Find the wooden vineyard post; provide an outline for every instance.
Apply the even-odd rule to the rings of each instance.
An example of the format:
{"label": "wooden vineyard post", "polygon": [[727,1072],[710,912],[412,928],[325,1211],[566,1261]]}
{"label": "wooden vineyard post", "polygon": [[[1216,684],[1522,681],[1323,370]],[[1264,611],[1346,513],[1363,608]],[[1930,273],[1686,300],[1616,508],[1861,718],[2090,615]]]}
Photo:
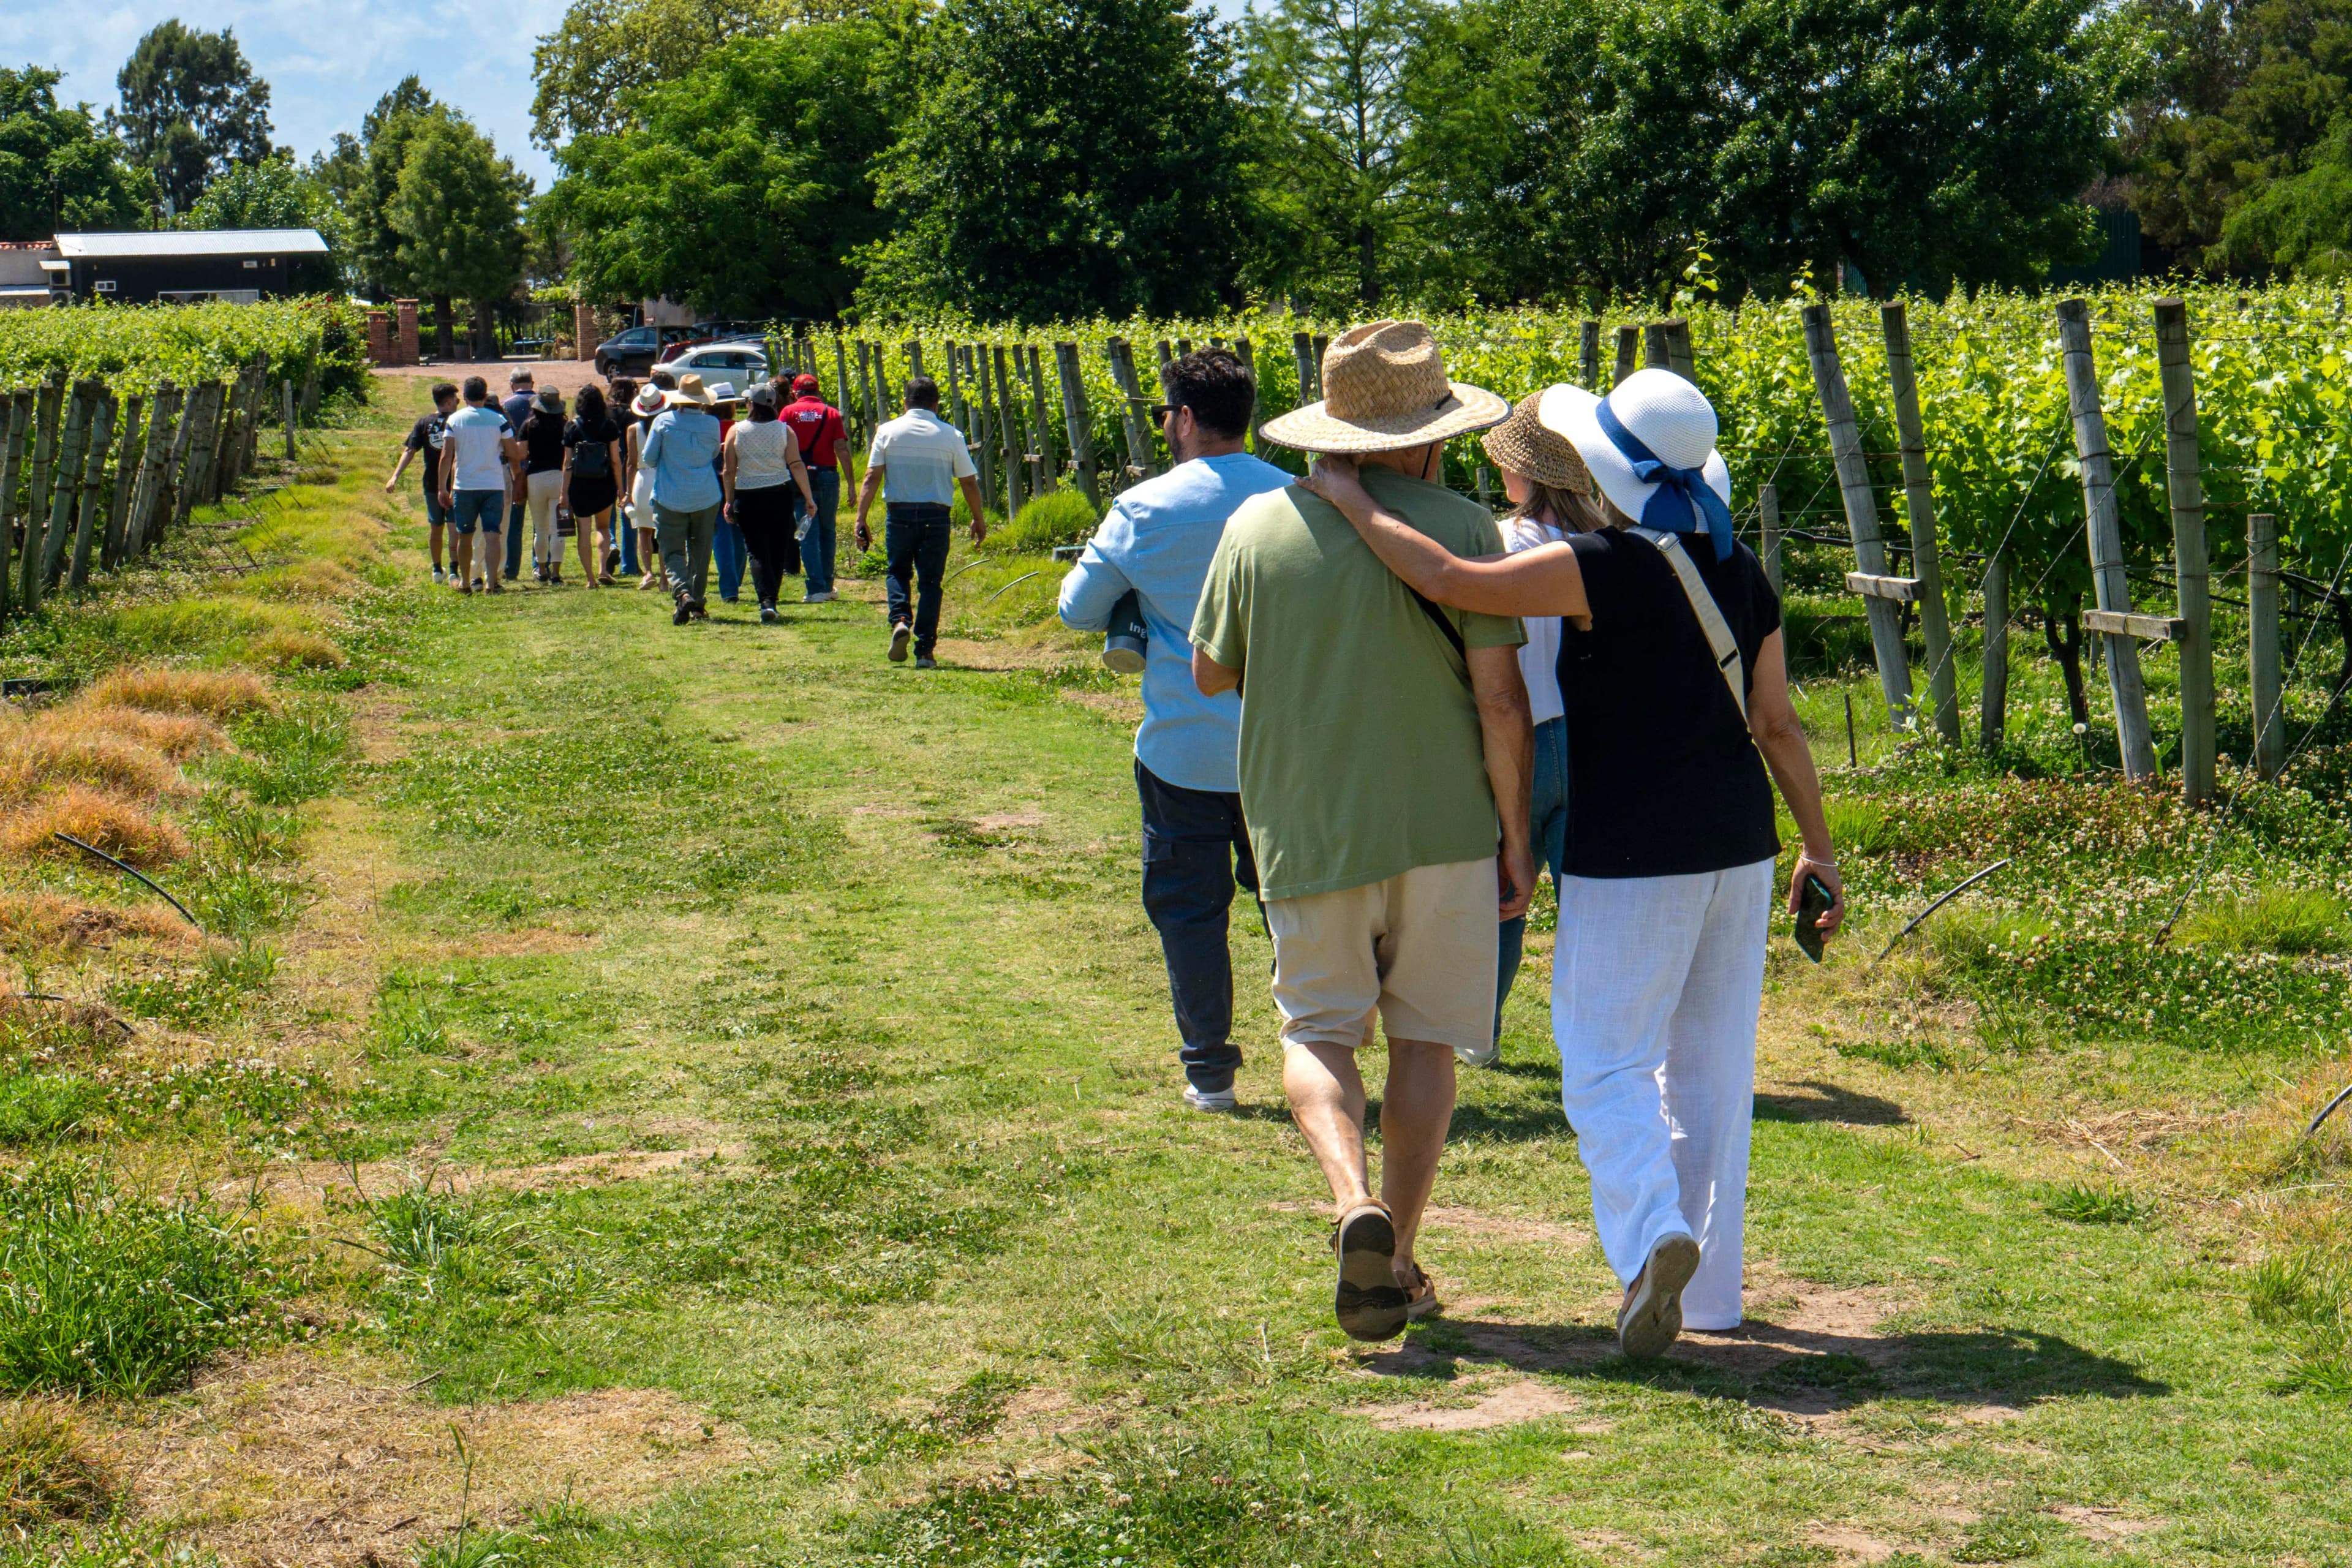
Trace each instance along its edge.
{"label": "wooden vineyard post", "polygon": [[1912,575],[1918,581],[1917,605],[1927,659],[1930,706],[1936,731],[1945,742],[1958,745],[1962,738],[1958,705],[1957,672],[1940,570],[1940,551],[1934,509],[1932,476],[1927,465],[1906,307],[1898,301],[1881,306],[1882,328],[1897,428],[1906,517],[1912,538]]}
{"label": "wooden vineyard post", "polygon": [[181,395],[168,379],[159,384],[151,411],[131,509],[125,523],[124,557],[142,556],[149,547],[158,505],[163,495],[167,467],[178,432]]}
{"label": "wooden vineyard post", "polygon": [[1317,400],[1314,388],[1317,378],[1317,370],[1310,335],[1305,331],[1295,331],[1292,336],[1294,362],[1298,391],[1296,407],[1304,407]]}
{"label": "wooden vineyard post", "polygon": [[1647,323],[1643,328],[1643,368],[1671,369],[1665,321],[1659,321]]}
{"label": "wooden vineyard post", "polygon": [[314,365],[308,373],[303,382],[300,397],[301,418],[305,424],[315,423],[320,415],[322,394],[322,387],[319,372]]}
{"label": "wooden vineyard post", "polygon": [[1025,351],[1034,461],[1033,495],[1043,495],[1059,488],[1059,468],[1047,410],[1040,351],[1033,343]]}
{"label": "wooden vineyard post", "polygon": [[[835,381],[834,394],[844,410],[845,426],[855,426],[858,412],[852,399],[845,345],[837,331],[835,335]],[[865,433],[864,440],[870,442],[871,431]],[[861,444],[853,438],[853,447]]]}
{"label": "wooden vineyard post", "polygon": [[1688,320],[1684,318],[1673,318],[1663,322],[1666,353],[1666,368],[1695,384],[1695,357],[1690,342]]}
{"label": "wooden vineyard post", "polygon": [[1244,335],[1235,339],[1235,352],[1249,375],[1253,395],[1247,431],[1247,449],[1254,456],[1262,456],[1263,443],[1260,428],[1262,422],[1262,400],[1260,396],[1251,340]]}
{"label": "wooden vineyard post", "polygon": [[1611,386],[1622,383],[1637,369],[1636,354],[1641,343],[1642,331],[1637,325],[1626,324],[1617,328],[1614,359]]}
{"label": "wooden vineyard post", "polygon": [[0,447],[0,625],[4,625],[9,600],[11,531],[15,523],[16,500],[22,474],[22,455],[33,417],[34,393],[20,389],[9,395],[4,447]]}
{"label": "wooden vineyard post", "polygon": [[1589,390],[1599,391],[1600,356],[1600,322],[1593,319],[1584,319],[1580,325],[1580,384]]}
{"label": "wooden vineyard post", "polygon": [[2210,802],[2216,795],[2216,692],[2211,644],[2210,584],[2197,410],[2185,303],[2166,298],[2153,306],[2166,425],[2167,491],[2175,543],[2178,615],[2184,626],[2178,645],[2182,719],[2181,759],[2183,796],[2190,805]]}
{"label": "wooden vineyard post", "polygon": [[1777,486],[1768,481],[1759,484],[1757,493],[1762,548],[1762,564],[1775,596],[1784,595],[1782,555],[1783,542]]}
{"label": "wooden vineyard post", "polygon": [[169,529],[176,525],[184,514],[185,476],[192,463],[194,428],[202,392],[201,386],[183,392],[178,404],[176,427],[159,480],[155,503],[142,546],[142,554],[163,542]]}
{"label": "wooden vineyard post", "polygon": [[901,346],[907,361],[909,378],[923,374],[922,346],[919,340],[909,340]]}
{"label": "wooden vineyard post", "polygon": [[999,434],[1006,489],[1008,521],[1017,515],[1026,499],[1023,470],[1025,456],[1019,433],[1022,421],[1013,392],[1013,383],[1008,374],[1005,349],[995,345],[990,350],[997,395]]}
{"label": "wooden vineyard post", "polygon": [[1324,334],[1317,334],[1310,339],[1311,353],[1311,363],[1314,368],[1317,401],[1323,400],[1325,394],[1322,374],[1322,366],[1328,349],[1329,338]]}
{"label": "wooden vineyard post", "polygon": [[37,609],[41,595],[62,574],[66,542],[78,494],[89,429],[99,402],[97,384],[86,382],[75,384],[60,434],[51,479],[51,503],[38,554],[30,551],[28,540],[26,604],[28,609]]}
{"label": "wooden vineyard post", "polygon": [[219,411],[226,390],[220,380],[206,381],[192,392],[190,411],[184,422],[190,426],[175,452],[185,459],[175,469],[175,495],[171,523],[175,530],[187,525],[194,506],[204,499],[202,486],[210,464]]}
{"label": "wooden vineyard post", "polygon": [[298,424],[296,387],[292,378],[283,378],[281,382],[281,401],[286,459],[289,465],[298,460],[297,427]]}
{"label": "wooden vineyard post", "polygon": [[966,371],[977,391],[977,400],[972,405],[976,417],[976,427],[970,439],[983,495],[993,496],[998,489],[996,446],[994,438],[994,414],[990,384],[985,345],[966,345],[963,350]]}
{"label": "wooden vineyard post", "polygon": [[[1122,423],[1127,434],[1130,456],[1129,482],[1137,482],[1158,472],[1157,448],[1144,412],[1149,404],[1142,396],[1130,345],[1124,338],[1113,337],[1106,343],[1113,376],[1122,394]],[[1304,342],[1304,333],[1297,334],[1294,344]]]}
{"label": "wooden vineyard post", "polygon": [[2114,489],[2114,474],[2084,302],[2077,298],[2060,302],[2057,311],[2064,370],[2084,486],[2088,548],[2100,616],[2085,617],[2086,628],[2103,637],[2125,774],[2130,780],[2148,779],[2158,773],[2135,633],[2123,627],[2115,617],[2128,617],[2132,609]]}
{"label": "wooden vineyard post", "polygon": [[857,377],[856,414],[860,422],[866,425],[866,439],[869,444],[877,426],[872,417],[874,406],[869,347],[864,340],[858,340],[856,345]]}
{"label": "wooden vineyard post", "polygon": [[1987,565],[1981,587],[1984,607],[1979,728],[1979,745],[1989,753],[2001,746],[2005,734],[2005,709],[2008,678],[2009,585],[2007,563],[1997,555]]}
{"label": "wooden vineyard post", "polygon": [[[50,477],[55,460],[64,386],[62,373],[54,372],[38,386],[35,413],[35,436],[29,479],[28,531],[37,530],[47,518],[50,495]],[[37,542],[27,531],[27,554],[37,555]]]}
{"label": "wooden vineyard post", "polygon": [[99,388],[84,465],[80,500],[68,583],[75,591],[87,587],[93,548],[103,537],[103,526],[99,521],[104,509],[104,490],[107,476],[107,463],[117,409],[115,397],[110,391]]}
{"label": "wooden vineyard post", "polygon": [[1169,339],[1158,339],[1155,343],[1158,363],[1163,369],[1171,363],[1176,355]]}
{"label": "wooden vineyard post", "polygon": [[2262,778],[2274,779],[2284,764],[2286,741],[2283,705],[2283,676],[2280,613],[2280,557],[2273,514],[2250,514],[2248,521],[2248,586],[2250,667],[2254,736],[2252,763]]}
{"label": "wooden vineyard post", "polygon": [[[1811,374],[1825,418],[1834,467],[1861,574],[1871,582],[1887,584],[1886,557],[1867,467],[1850,394],[1838,356],[1829,307],[1817,302],[1804,308],[1803,323]],[[1911,684],[1896,601],[1879,595],[1865,595],[1865,605],[1885,700],[1891,721],[1901,728],[1912,716]]]}
{"label": "wooden vineyard post", "polygon": [[[135,395],[125,403],[116,443],[117,461],[100,561],[103,569],[111,572],[121,564],[124,556],[125,531],[132,495],[144,456],[141,442],[146,398]],[[288,384],[290,407],[291,382]]]}
{"label": "wooden vineyard post", "polygon": [[1065,426],[1069,438],[1077,481],[1091,506],[1099,513],[1103,503],[1089,409],[1087,401],[1076,343],[1058,341],[1054,346]]}
{"label": "wooden vineyard post", "polygon": [[267,354],[257,356],[253,365],[247,400],[247,408],[236,470],[239,478],[251,471],[258,458],[259,434],[266,410],[268,380]]}

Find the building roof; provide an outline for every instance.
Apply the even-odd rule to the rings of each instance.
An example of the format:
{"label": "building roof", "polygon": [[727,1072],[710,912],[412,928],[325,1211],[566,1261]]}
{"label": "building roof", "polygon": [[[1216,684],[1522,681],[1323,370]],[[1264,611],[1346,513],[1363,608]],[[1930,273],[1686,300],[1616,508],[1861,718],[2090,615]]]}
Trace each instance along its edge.
{"label": "building roof", "polygon": [[188,231],[145,231],[59,234],[55,237],[58,253],[70,260],[324,254],[329,247],[314,228],[283,229]]}

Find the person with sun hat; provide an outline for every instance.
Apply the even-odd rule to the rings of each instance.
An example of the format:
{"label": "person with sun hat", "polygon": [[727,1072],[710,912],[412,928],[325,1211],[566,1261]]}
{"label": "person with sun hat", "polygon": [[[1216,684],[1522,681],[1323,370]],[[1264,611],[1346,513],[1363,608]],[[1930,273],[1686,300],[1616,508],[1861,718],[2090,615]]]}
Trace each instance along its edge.
{"label": "person with sun hat", "polygon": [[[1223,529],[1191,623],[1193,679],[1203,695],[1241,692],[1237,782],[1273,942],[1286,1098],[1331,1189],[1337,1215],[1335,1316],[1356,1340],[1384,1341],[1439,1308],[1436,1289],[1415,1258],[1415,1239],[1437,1173],[1455,1098],[1455,1052],[1490,1044],[1499,921],[1523,913],[1535,877],[1527,839],[1530,723],[1515,650],[1525,637],[1516,617],[1446,610],[1410,593],[1322,498],[1292,485],[1243,500]],[[1439,347],[1422,322],[1384,321],[1356,327],[1330,342],[1322,368],[1328,398],[1265,423],[1264,438],[1309,452],[1353,454],[1385,510],[1429,535],[1442,553],[1490,554],[1503,547],[1493,516],[1442,484],[1445,440],[1496,424],[1509,406],[1492,392],[1449,380]],[[1369,1188],[1364,1142],[1366,1089],[1357,1060],[1377,1015],[1388,1036],[1380,1198]]]}
{"label": "person with sun hat", "polygon": [[1696,384],[1666,370],[1643,369],[1602,397],[1565,384],[1544,390],[1536,407],[1540,425],[1568,441],[1592,478],[1610,526],[1495,560],[1468,559],[1392,516],[1380,489],[1327,458],[1306,481],[1340,510],[1383,562],[1415,591],[1440,604],[1486,614],[1565,616],[1557,668],[1568,725],[1570,826],[1553,963],[1552,1003],[1566,1112],[1590,1174],[1599,1237],[1625,1290],[1617,1321],[1621,1347],[1633,1358],[1661,1354],[1684,1329],[1727,1331],[1742,1321],[1742,1242],[1757,1029],[1776,855],[1775,783],[1803,838],[1788,894],[1792,911],[1809,876],[1832,894],[1820,929],[1833,932],[1845,906],[1813,761],[1788,691],[1778,600],[1755,555],[1736,539],[1715,411]]}

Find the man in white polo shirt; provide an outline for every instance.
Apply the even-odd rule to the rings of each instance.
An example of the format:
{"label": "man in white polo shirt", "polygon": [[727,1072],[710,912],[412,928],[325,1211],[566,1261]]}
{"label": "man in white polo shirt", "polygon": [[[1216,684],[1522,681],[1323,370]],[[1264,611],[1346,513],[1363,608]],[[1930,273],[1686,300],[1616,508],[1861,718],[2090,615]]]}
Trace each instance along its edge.
{"label": "man in white polo shirt", "polygon": [[970,538],[976,546],[985,539],[987,526],[974,466],[963,435],[939,416],[939,387],[929,376],[915,375],[907,382],[905,415],[882,426],[875,435],[858,499],[855,539],[860,551],[872,548],[867,516],[878,492],[886,496],[887,590],[891,627],[888,658],[903,663],[911,639],[917,668],[932,669],[944,571],[950,549],[951,507],[960,486],[971,516]]}

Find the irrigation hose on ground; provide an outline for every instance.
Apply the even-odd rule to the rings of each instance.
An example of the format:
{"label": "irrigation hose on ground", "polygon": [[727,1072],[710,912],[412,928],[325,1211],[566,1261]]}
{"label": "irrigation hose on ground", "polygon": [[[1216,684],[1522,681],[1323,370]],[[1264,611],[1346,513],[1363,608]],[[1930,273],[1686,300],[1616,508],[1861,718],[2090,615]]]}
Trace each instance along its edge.
{"label": "irrigation hose on ground", "polygon": [[86,842],[60,831],[53,832],[54,837],[75,847],[111,865],[133,878],[170,903],[200,934],[203,931],[201,923],[180,901],[151,879],[125,862]]}

